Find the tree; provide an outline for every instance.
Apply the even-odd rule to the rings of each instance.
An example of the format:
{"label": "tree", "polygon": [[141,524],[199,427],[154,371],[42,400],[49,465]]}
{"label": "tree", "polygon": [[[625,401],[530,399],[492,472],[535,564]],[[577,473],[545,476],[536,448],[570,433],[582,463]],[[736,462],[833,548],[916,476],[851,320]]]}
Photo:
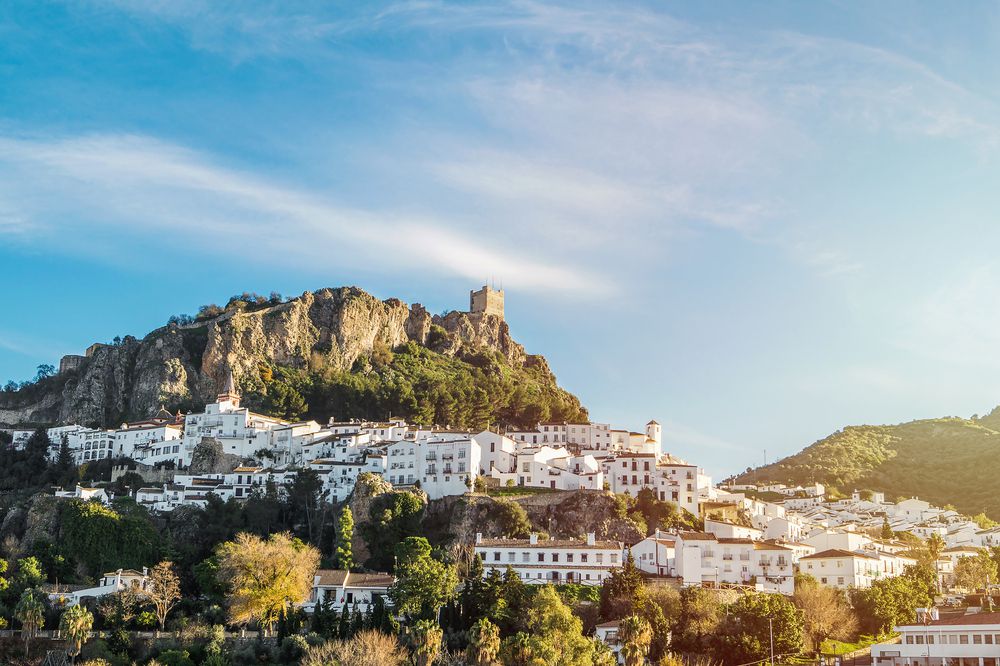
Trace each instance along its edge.
{"label": "tree", "polygon": [[467,652],[468,661],[475,666],[491,666],[496,663],[500,650],[500,634],[499,627],[485,617],[477,620],[469,631],[469,644]]}
{"label": "tree", "polygon": [[344,506],[339,515],[337,525],[334,553],[334,556],[338,567],[345,570],[349,570],[354,566],[352,546],[354,527],[353,515],[349,506]]}
{"label": "tree", "polygon": [[553,586],[547,585],[536,592],[528,607],[525,629],[535,640],[532,644],[535,654],[542,657],[546,663],[557,664],[561,666],[583,666],[593,664],[593,644],[582,633],[582,622],[562,600]]}
{"label": "tree", "polygon": [[699,587],[687,587],[680,592],[680,611],[673,632],[673,648],[684,652],[703,653],[710,649],[712,639],[719,629],[723,616],[723,610],[714,593]]}
{"label": "tree", "polygon": [[71,643],[69,653],[73,660],[80,654],[83,645],[88,638],[94,622],[94,616],[80,604],[69,607],[65,610],[60,618],[59,627],[60,631]]}
{"label": "tree", "polygon": [[172,563],[168,561],[163,561],[154,566],[149,574],[148,584],[146,592],[149,602],[153,605],[160,630],[164,630],[167,616],[170,611],[177,603],[181,599],[180,580]]}
{"label": "tree", "polygon": [[803,621],[799,610],[783,595],[775,594],[753,593],[743,595],[733,603],[726,605],[726,616],[719,633],[717,657],[727,664],[739,664],[761,659],[769,655],[773,636],[774,655],[798,654],[802,648]]}
{"label": "tree", "polygon": [[140,594],[136,587],[126,586],[116,592],[102,596],[97,605],[98,611],[104,620],[105,624],[112,629],[125,629],[130,622],[138,615],[141,603]]}
{"label": "tree", "polygon": [[396,580],[388,593],[397,611],[405,615],[423,618],[433,618],[443,604],[454,597],[458,581],[457,574],[454,567],[434,559],[431,555],[431,546],[424,537],[408,537],[396,547]]}
{"label": "tree", "polygon": [[819,585],[815,579],[806,575],[796,576],[793,602],[802,614],[805,635],[809,638],[811,648],[818,652],[823,642],[828,638],[847,640],[854,636],[858,627],[857,618],[841,592],[833,588]]}
{"label": "tree", "polygon": [[886,633],[896,626],[915,621],[916,608],[930,606],[932,601],[925,584],[912,576],[904,573],[904,575],[876,580],[867,589],[851,591],[851,600],[862,626],[863,631],[879,635]]}
{"label": "tree", "polygon": [[407,660],[406,652],[400,645],[395,635],[389,635],[377,630],[366,630],[346,641],[330,641],[318,646],[310,647],[306,652],[301,662],[302,666],[329,666],[333,664],[340,666],[402,666]]}
{"label": "tree", "polygon": [[266,634],[295,604],[302,603],[308,599],[320,557],[317,550],[286,533],[274,534],[265,540],[255,535],[240,533],[231,541],[220,544],[216,552],[219,562],[218,574],[228,589],[227,599],[231,621],[236,624],[246,624],[252,621],[258,622]]}
{"label": "tree", "polygon": [[982,589],[986,589],[987,585],[999,582],[997,578],[998,571],[997,564],[985,550],[980,550],[975,556],[959,558],[955,566],[955,585],[970,591],[976,591]]}
{"label": "tree", "polygon": [[51,377],[55,375],[56,370],[54,366],[50,364],[42,364],[37,366],[37,370],[35,378],[35,382]]}
{"label": "tree", "polygon": [[609,577],[602,584],[600,598],[600,614],[603,619],[616,619],[630,613],[632,609],[632,604],[637,594],[645,585],[641,572],[635,564],[634,558],[629,550],[621,567],[614,569]]}
{"label": "tree", "polygon": [[36,589],[26,589],[21,595],[14,612],[15,617],[21,624],[21,631],[25,644],[25,650],[27,651],[30,643],[44,623],[45,617],[45,606],[42,600],[42,593]]}
{"label": "tree", "polygon": [[619,624],[618,637],[622,645],[621,652],[626,666],[642,666],[648,653],[652,637],[652,629],[647,621],[636,615],[631,615],[621,620]]}
{"label": "tree", "polygon": [[415,649],[414,654],[416,666],[429,666],[434,663],[440,653],[443,633],[440,627],[432,620],[423,619],[416,622],[412,628],[412,637]]}
{"label": "tree", "polygon": [[885,540],[890,540],[894,538],[894,533],[890,525],[887,517],[883,517],[883,524],[881,528],[880,537]]}

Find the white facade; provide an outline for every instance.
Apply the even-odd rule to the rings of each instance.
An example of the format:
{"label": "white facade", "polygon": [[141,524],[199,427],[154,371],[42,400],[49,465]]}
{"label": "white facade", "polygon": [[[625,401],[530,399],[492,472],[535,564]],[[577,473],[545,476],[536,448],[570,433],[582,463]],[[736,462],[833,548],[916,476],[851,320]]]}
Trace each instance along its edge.
{"label": "white facade", "polygon": [[582,540],[544,540],[533,534],[527,539],[483,539],[481,534],[477,534],[475,552],[483,561],[485,576],[495,569],[503,572],[509,567],[527,584],[546,584],[575,583],[587,585],[599,585],[616,569],[622,566],[624,545],[619,541],[598,541],[592,533]]}
{"label": "white facade", "polygon": [[894,628],[900,635],[900,643],[873,645],[871,652],[873,666],[914,666],[918,664],[932,666],[1000,666],[1000,613],[980,613],[943,619],[931,619],[927,622],[919,622]]}
{"label": "white facade", "polygon": [[475,440],[468,436],[437,433],[426,439],[393,442],[387,446],[386,469],[386,479],[395,486],[410,486],[418,484],[431,500],[447,496],[464,494],[473,489],[480,465],[480,446]]}
{"label": "white facade", "polygon": [[114,572],[105,573],[94,587],[76,587],[53,585],[44,587],[52,604],[69,607],[77,605],[87,599],[98,599],[104,596],[129,588],[140,590],[145,590],[148,583],[148,571],[144,568],[141,572],[133,570],[121,569]]}
{"label": "white facade", "polygon": [[377,598],[381,597],[389,606],[388,591],[394,582],[394,576],[386,573],[355,573],[342,570],[327,570],[321,569],[316,572],[309,600],[303,607],[307,612],[312,612],[319,606],[327,603],[330,609],[339,613],[345,606],[352,611],[355,607],[362,613],[368,612]]}

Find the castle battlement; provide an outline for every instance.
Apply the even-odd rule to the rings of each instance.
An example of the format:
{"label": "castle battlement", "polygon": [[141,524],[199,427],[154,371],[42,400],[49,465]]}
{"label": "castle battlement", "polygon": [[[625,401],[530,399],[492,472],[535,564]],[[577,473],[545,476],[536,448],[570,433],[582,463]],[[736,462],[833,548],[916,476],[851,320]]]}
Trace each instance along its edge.
{"label": "castle battlement", "polygon": [[502,319],[504,318],[504,291],[494,289],[485,284],[479,291],[470,291],[470,313],[483,313],[497,316]]}

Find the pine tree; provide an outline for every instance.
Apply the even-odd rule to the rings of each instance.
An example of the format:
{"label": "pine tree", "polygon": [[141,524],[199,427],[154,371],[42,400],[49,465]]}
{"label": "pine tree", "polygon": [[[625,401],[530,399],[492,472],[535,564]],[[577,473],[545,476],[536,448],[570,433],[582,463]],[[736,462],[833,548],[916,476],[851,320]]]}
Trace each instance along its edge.
{"label": "pine tree", "polygon": [[345,570],[349,570],[354,566],[352,545],[354,526],[353,515],[349,506],[345,506],[340,513],[338,519],[334,552],[335,559],[338,567]]}

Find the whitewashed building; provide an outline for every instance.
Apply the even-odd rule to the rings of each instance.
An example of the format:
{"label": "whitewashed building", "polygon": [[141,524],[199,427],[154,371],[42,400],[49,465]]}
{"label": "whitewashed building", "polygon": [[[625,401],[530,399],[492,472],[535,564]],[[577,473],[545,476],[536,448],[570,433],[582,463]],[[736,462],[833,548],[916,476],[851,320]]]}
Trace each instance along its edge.
{"label": "whitewashed building", "polygon": [[504,572],[509,566],[527,584],[546,584],[575,583],[587,585],[599,585],[616,569],[622,566],[624,546],[621,542],[597,540],[592,532],[583,539],[541,539],[534,533],[527,539],[484,539],[481,534],[476,534],[475,552],[483,561],[485,576],[495,569]]}

